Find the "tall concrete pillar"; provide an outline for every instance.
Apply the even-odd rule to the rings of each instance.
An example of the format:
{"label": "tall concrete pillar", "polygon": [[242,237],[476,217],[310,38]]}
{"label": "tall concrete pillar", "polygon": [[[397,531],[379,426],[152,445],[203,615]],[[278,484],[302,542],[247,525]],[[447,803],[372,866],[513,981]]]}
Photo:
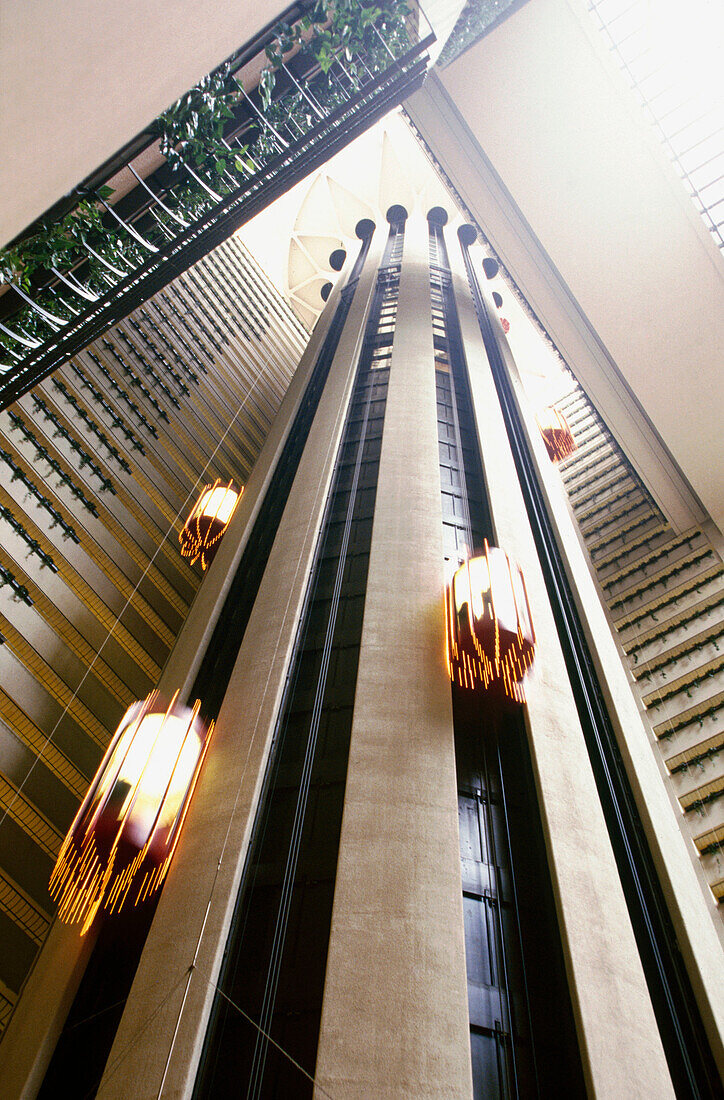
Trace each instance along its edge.
{"label": "tall concrete pillar", "polygon": [[523,568],[537,639],[535,664],[527,689],[526,725],[584,1073],[591,1096],[601,1097],[673,1097],[672,1085],[594,779],[547,592],[490,367],[484,347],[457,239],[448,231],[448,245],[478,438],[497,543]]}
{"label": "tall concrete pillar", "polygon": [[420,212],[407,222],[380,463],[362,636],[316,1074],[319,1095],[352,1098],[469,1097],[472,1092],[451,696],[444,655],[442,518],[438,458],[436,398],[429,277],[427,222]]}
{"label": "tall concrete pillar", "polygon": [[[177,852],[162,894],[98,1093],[101,1100],[190,1097],[248,847],[331,476],[374,284],[376,240],[382,243],[387,226],[377,234],[353,301],[287,502],[218,718],[212,745],[194,795]],[[195,662],[195,644],[207,636],[201,608],[190,623],[186,657],[179,653],[173,663],[180,681],[190,684],[186,662]],[[226,578],[217,577],[210,593],[211,606],[218,604]],[[249,523],[256,509],[253,501],[247,501]],[[224,548],[230,559],[238,560],[237,550]]]}

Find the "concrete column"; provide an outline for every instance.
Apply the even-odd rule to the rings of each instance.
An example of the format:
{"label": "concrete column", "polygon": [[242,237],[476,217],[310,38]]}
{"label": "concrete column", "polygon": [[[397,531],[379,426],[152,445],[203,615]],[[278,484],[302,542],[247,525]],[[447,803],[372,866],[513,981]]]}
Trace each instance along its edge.
{"label": "concrete column", "polygon": [[[376,260],[372,254],[359,285],[269,559],[269,563],[219,717],[216,730],[98,1095],[139,1098],[189,1095],[245,856],[295,631],[348,398],[362,328],[371,298]],[[168,694],[178,686],[187,695],[197,670],[200,649],[208,641],[321,345],[326,325],[317,328],[245,491],[239,509],[200,591],[158,686]],[[12,1022],[2,1048],[3,1095],[32,1097],[37,1091],[74,992],[85,964],[83,942],[71,929],[53,932],[28,985],[39,988],[28,999],[29,1009]],[[5,1092],[4,1063],[15,1064],[19,1056],[23,1067],[15,1092]],[[330,318],[339,292],[331,299]],[[52,946],[62,940],[63,952]],[[381,246],[386,228],[378,232]],[[50,993],[44,1001],[41,985]]]}
{"label": "concrete column", "polygon": [[[593,661],[626,768],[641,820],[662,885],[676,933],[717,1065],[724,1077],[724,960],[721,915],[708,887],[697,876],[698,853],[681,832],[680,810],[667,793],[663,769],[653,749],[596,584],[560,475],[548,457],[507,341],[502,341],[501,347],[530,444],[539,466],[539,478],[592,654]],[[717,530],[711,522],[706,537],[715,539]]]}
{"label": "concrete column", "polygon": [[282,519],[219,715],[213,741],[157,911],[99,1091],[102,1100],[190,1097],[241,877],[325,503],[374,282],[374,246],[353,301]]}
{"label": "concrete column", "polygon": [[[168,698],[178,688],[182,700],[187,699],[276,465],[308,383],[344,283],[341,277],[330,299],[326,322],[317,325],[295,373],[245,488],[243,496],[211,567],[205,577],[169,657],[157,687]],[[3,1096],[10,1100],[34,1096],[40,1087],[94,944],[93,932],[81,939],[78,930],[56,922],[37,958],[0,1045],[0,1079],[3,1083]],[[352,317],[358,315],[365,292],[360,286],[351,313],[347,332],[354,332]]]}
{"label": "concrete column", "polygon": [[583,1066],[590,1094],[599,1098],[672,1097],[673,1090],[587,752],[498,399],[463,266],[459,244],[451,232],[447,235],[464,347],[470,377],[472,400],[497,543],[519,562],[524,572],[537,639],[535,666],[527,689],[526,723]]}
{"label": "concrete column", "polygon": [[316,1073],[319,1094],[345,1100],[408,1100],[412,1097],[469,1097],[472,1090],[450,683],[444,661],[443,570],[442,531],[426,220],[420,214],[408,220],[381,454],[346,791]]}

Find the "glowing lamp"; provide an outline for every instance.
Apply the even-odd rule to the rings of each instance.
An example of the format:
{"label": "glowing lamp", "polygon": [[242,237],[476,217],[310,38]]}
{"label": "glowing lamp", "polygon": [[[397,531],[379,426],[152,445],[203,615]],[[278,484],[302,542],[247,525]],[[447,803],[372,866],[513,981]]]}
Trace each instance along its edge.
{"label": "glowing lamp", "polygon": [[537,414],[536,418],[550,459],[554,462],[562,461],[577,449],[577,444],[565,417],[557,408],[547,407]]}
{"label": "glowing lamp", "polygon": [[62,846],[50,880],[50,893],[59,903],[58,916],[67,923],[82,923],[81,934],[87,932],[100,908],[110,913],[140,902],[158,890],[168,870],[214,726],[205,727],[198,716],[199,702],[192,709],[178,705],[175,696],[166,710],[159,706],[156,692],[131,706],[124,716]]}
{"label": "glowing lamp", "polygon": [[227,528],[243,491],[235,489],[231,481],[226,485],[222,485],[217,478],[214,483],[206,486],[185,523],[179,535],[182,556],[190,558],[192,564],[200,557],[202,569],[206,569],[211,562],[218,548],[219,541]]}
{"label": "glowing lamp", "polygon": [[510,560],[503,550],[489,547],[486,541],[484,554],[467,560],[455,573],[446,590],[446,608],[448,667],[451,679],[463,688],[484,690],[496,698],[525,703],[523,680],[533,662],[535,638],[524,579],[520,568]]}

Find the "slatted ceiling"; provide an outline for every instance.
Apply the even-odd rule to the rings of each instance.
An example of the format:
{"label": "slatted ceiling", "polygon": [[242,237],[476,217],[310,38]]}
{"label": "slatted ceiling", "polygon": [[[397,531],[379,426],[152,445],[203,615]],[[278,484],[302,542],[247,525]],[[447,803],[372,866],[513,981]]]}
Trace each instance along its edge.
{"label": "slatted ceiling", "polygon": [[[0,617],[0,631],[6,639],[0,658],[9,674],[0,689],[1,753],[13,747],[15,771],[7,757],[3,792],[16,790],[28,761],[41,760],[16,803],[22,821],[8,815],[0,844],[0,917],[8,930],[10,920],[34,946],[44,938],[45,928],[25,890],[43,896],[47,861],[58,849],[59,833],[43,831],[87,790],[86,768],[93,766],[112,733],[100,722],[90,695],[74,699],[61,669],[73,659],[92,669],[120,709],[148,691],[161,676],[159,651],[170,647],[201,579],[199,572],[180,557],[177,536],[200,480],[246,480],[308,338],[279,296],[259,272],[239,291],[244,250],[239,244],[232,261],[210,262],[193,279],[193,291],[210,315],[205,319],[184,290],[177,297],[170,288],[144,309],[157,327],[156,332],[139,313],[121,325],[139,356],[111,332],[119,363],[100,340],[75,360],[89,385],[68,364],[59,371],[72,403],[47,379],[37,391],[52,413],[115,486],[116,494],[100,493],[100,483],[28,398],[21,412],[30,429],[100,512],[96,520],[51,477],[46,484],[31,448],[24,447],[18,463],[79,535],[80,547],[60,536],[47,513],[19,486],[0,485],[0,500],[59,569],[44,571],[21,535],[9,530],[6,542],[16,577],[29,588],[35,605],[26,611],[43,626],[43,638],[57,638],[57,668],[45,647],[12,615]],[[218,356],[210,318],[222,311],[230,326],[219,320],[229,339]],[[0,939],[0,975],[16,972],[3,954],[9,946]],[[12,1009],[13,995],[4,1001],[0,983],[0,1027]],[[21,448],[17,434],[6,444],[7,431],[0,430],[3,449]],[[131,469],[131,475],[101,440],[103,434]],[[13,860],[21,845],[29,881]],[[267,325],[259,340],[244,335],[264,321]],[[184,395],[165,364],[180,376],[190,393]],[[221,278],[230,282],[227,294],[213,286]],[[130,322],[136,319],[158,357]],[[138,569],[144,575],[139,591],[133,592]],[[173,314],[169,302],[184,312],[183,319]],[[195,383],[184,364],[199,377]]]}
{"label": "slatted ceiling", "polygon": [[[176,518],[175,512],[148,479],[140,468],[141,452],[134,451],[127,453],[132,469],[132,474],[122,474],[116,480],[116,488],[117,496],[113,499],[104,494],[103,501],[108,508],[112,508],[117,500],[129,511],[156,545]],[[169,550],[162,542],[161,553],[195,590],[198,583],[197,576],[184,559],[179,559],[178,554]],[[156,522],[129,490],[129,481],[131,486],[139,485],[161,514]],[[68,381],[67,387],[75,396],[80,407],[90,412],[89,404],[85,403],[80,392],[73,389],[72,381]],[[85,426],[80,422],[73,426],[80,432]],[[123,442],[120,437],[115,438],[120,450]],[[92,440],[91,435],[84,435],[87,440]]]}
{"label": "slatted ceiling", "polygon": [[8,1023],[11,1015],[18,995],[14,993],[0,981],[0,1036]]}
{"label": "slatted ceiling", "polygon": [[701,854],[708,854],[711,852],[719,850],[724,844],[724,825],[719,825],[712,829],[704,831],[698,834],[695,839],[695,843]]}
{"label": "slatted ceiling", "polygon": [[4,777],[0,775],[0,806],[3,812],[13,819],[33,840],[40,847],[52,858],[56,860],[63,838],[52,825],[30,802],[18,788]]}
{"label": "slatted ceiling", "polygon": [[[150,561],[149,556],[127,532],[110,510],[101,504],[99,522],[116,540],[142,572],[145,589],[151,583],[171,606],[183,617],[187,614],[190,601],[183,598],[163,574],[154,561]],[[157,614],[154,609],[153,617],[148,620],[151,625],[158,623],[154,628],[170,644],[174,638],[170,629],[161,627]],[[110,550],[104,546],[92,555],[107,573],[105,561]],[[83,541],[84,548],[88,549],[87,543]],[[198,586],[198,581],[194,586],[194,591]],[[146,612],[140,612],[147,618]],[[120,586],[121,582],[115,581]],[[126,578],[128,585],[130,580]]]}
{"label": "slatted ceiling", "polygon": [[17,563],[13,562],[12,569],[18,582],[26,586],[33,601],[33,608],[29,609],[29,614],[37,614],[57,635],[79,661],[89,667],[93,665],[93,676],[101,681],[105,688],[122,706],[128,707],[137,696],[76,629],[56,606]]}
{"label": "slatted ceiling", "polygon": [[88,545],[82,544],[89,556],[114,585],[129,607],[139,615],[164,645],[168,647],[173,643],[175,632],[166,624],[158,613],[107,553],[89,539]]}
{"label": "slatted ceiling", "polygon": [[53,670],[15,628],[4,615],[0,614],[0,633],[5,637],[5,643],[13,653],[55,699],[62,707],[67,709],[73,719],[88,735],[94,742],[104,750],[109,740],[109,732],[90,710],[78,699],[68,686]]}
{"label": "slatted ceiling", "polygon": [[691,0],[686,8],[643,0],[589,0],[589,10],[613,57],[658,137],[717,246],[724,249],[724,105],[721,92],[722,45],[722,22],[721,5]]}
{"label": "slatted ceiling", "polygon": [[89,781],[57,746],[48,738],[7,693],[4,689],[0,688],[0,718],[7,726],[34,754],[42,759],[44,765],[79,799],[85,796]]}
{"label": "slatted ceiling", "polygon": [[[724,832],[719,833],[717,818],[724,810],[720,797],[724,791],[724,572],[718,553],[699,528],[682,534],[673,532],[610,438],[578,387],[558,404],[567,417],[577,440],[584,431],[590,445],[560,468],[605,600],[625,650],[638,694],[667,767],[682,811],[682,826],[700,851],[715,853],[724,845]],[[713,855],[703,857],[702,865],[715,898],[724,898],[724,881]],[[581,487],[591,502],[579,508]],[[602,447],[599,453],[595,445],[597,424]],[[691,777],[691,768],[700,768],[701,779]],[[717,827],[706,831],[702,819]],[[612,459],[601,461],[610,446]]]}
{"label": "slatted ceiling", "polygon": [[[92,612],[107,631],[112,630],[114,638],[153,682],[160,676],[161,667],[140,644],[123,624],[117,622],[115,614],[94,591],[81,575],[62,557],[40,529],[33,524],[26,513],[23,517],[23,523],[31,536],[38,541],[42,549],[53,557],[58,567],[58,574]],[[8,496],[0,485],[0,503],[8,507],[14,506],[15,502]]]}
{"label": "slatted ceiling", "polygon": [[703,771],[704,763],[712,756],[718,755],[724,748],[724,728],[712,736],[704,739],[689,749],[666,758],[667,769],[673,774],[683,769],[694,769]]}
{"label": "slatted ceiling", "polygon": [[48,929],[50,921],[49,914],[45,913],[37,903],[33,902],[9,876],[0,869],[0,906],[23,931],[37,944],[41,943]]}

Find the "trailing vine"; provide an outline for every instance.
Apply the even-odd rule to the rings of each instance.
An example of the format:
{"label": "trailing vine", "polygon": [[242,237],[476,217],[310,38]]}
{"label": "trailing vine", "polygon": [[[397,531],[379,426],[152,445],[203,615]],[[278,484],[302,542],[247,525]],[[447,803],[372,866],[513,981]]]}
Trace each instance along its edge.
{"label": "trailing vine", "polygon": [[669,634],[687,625],[691,622],[699,620],[702,615],[723,605],[724,605],[724,595],[721,598],[710,604],[704,609],[697,608],[694,612],[677,620],[675,623],[651,635],[645,640],[631,645],[626,651],[628,655],[634,654],[634,661],[638,661],[638,653],[649,645],[664,638]]}
{"label": "trailing vine", "polygon": [[[136,347],[126,332],[117,326],[113,334],[122,340],[128,351],[141,365],[145,372],[162,391],[176,408],[180,409],[180,403],[167,385],[159,376],[140,350]],[[190,391],[185,383],[176,372],[171,371],[174,379],[182,393],[187,396]]]}
{"label": "trailing vine", "polygon": [[658,621],[654,612],[672,604],[676,604],[678,600],[695,592],[701,592],[701,585],[710,583],[724,575],[724,569],[709,577],[699,578],[687,587],[682,588],[679,592],[659,602],[653,607],[627,619],[617,624],[619,630],[626,629],[648,618]]}
{"label": "trailing vine", "polygon": [[16,533],[26,544],[32,553],[36,555],[41,561],[41,565],[50,568],[52,572],[57,573],[58,568],[51,556],[44,551],[37,539],[34,539],[20,522],[15,517],[7,507],[0,505],[0,515],[13,529]]}
{"label": "trailing vine", "polygon": [[[116,360],[128,378],[132,387],[138,388],[145,398],[155,409],[160,419],[165,420],[168,424],[169,420],[167,412],[159,405],[157,401],[135,373],[128,365],[118,351],[110,341],[105,339],[102,341],[104,346]],[[178,403],[175,398],[173,400],[178,408]]]}
{"label": "trailing vine", "polygon": [[13,573],[0,563],[0,588],[6,585],[10,586],[15,596],[19,598],[29,606],[33,606],[33,601],[29,594],[28,590],[25,586],[18,583]]}
{"label": "trailing vine", "polygon": [[[363,83],[383,72],[411,46],[406,22],[411,10],[405,0],[319,0],[295,23],[279,22],[265,50],[266,65],[261,72],[258,87],[248,93],[229,62],[207,75],[151,123],[147,133],[157,141],[173,179],[161,185],[165,200],[148,208],[143,230],[123,222],[108,201],[113,192],[107,186],[81,196],[71,211],[56,220],[40,219],[30,233],[0,253],[0,280],[13,285],[20,298],[31,293],[10,319],[12,329],[4,348],[16,360],[24,360],[33,341],[43,344],[85,308],[81,300],[95,301],[145,261],[147,251],[172,240],[186,219],[195,220],[219,201],[220,195],[231,194],[264,168],[289,142],[279,138],[276,128],[286,127],[291,142],[304,135]],[[335,60],[344,64],[343,82],[334,70]]]}
{"label": "trailing vine", "polygon": [[75,397],[68,389],[62,381],[53,378],[52,384],[58,390],[100,442],[126,473],[132,472],[129,464],[107,437],[97,424],[80,405]]}
{"label": "trailing vine", "polygon": [[137,418],[142,425],[156,438],[158,438],[158,432],[155,426],[146,418],[144,414],[132,400],[124,389],[119,386],[116,380],[97,356],[86,348],[86,353],[92,360],[108,382],[111,388]]}
{"label": "trailing vine", "polygon": [[[97,477],[101,483],[101,491],[108,491],[115,495],[116,491],[111,479],[106,477],[103,471],[65,427],[42,399],[33,393],[31,397],[35,410],[41,412],[48,421],[53,424],[55,430],[54,435],[62,437],[69,445],[72,451],[78,455],[80,468],[88,467],[91,473]],[[96,507],[87,502],[84,497],[83,502],[88,510],[91,511]],[[43,456],[52,466],[55,461],[48,456],[46,451]],[[73,492],[80,499],[80,490]],[[41,452],[46,449],[41,447]]]}
{"label": "trailing vine", "polygon": [[724,750],[724,743],[719,743],[697,753],[686,760],[670,768],[671,774],[676,774],[682,772],[687,772],[691,766],[696,765],[703,771],[705,761],[712,758]]}
{"label": "trailing vine", "polygon": [[[622,572],[614,578],[604,582],[602,586],[604,590],[610,589],[636,573],[643,572],[650,566],[668,557],[676,550],[685,546],[691,549],[691,545],[699,536],[699,531],[673,543],[659,552],[647,557],[641,564],[635,564],[629,569]],[[688,564],[694,564],[693,560]],[[612,564],[608,561],[607,565]]]}
{"label": "trailing vine", "polygon": [[678,663],[681,659],[694,653],[702,651],[707,645],[713,645],[716,650],[719,651],[718,641],[724,636],[724,627],[706,637],[700,641],[689,646],[681,650],[677,653],[651,666],[640,674],[638,680],[650,680],[651,676],[658,672],[662,672],[662,678],[667,679],[662,670],[670,665]]}
{"label": "trailing vine", "polygon": [[707,708],[700,711],[692,717],[686,717],[677,723],[671,725],[659,735],[659,740],[665,741],[670,739],[675,734],[698,721],[700,730],[703,726],[706,718],[710,717],[714,719],[718,712],[724,708],[724,702],[719,702],[711,705]]}
{"label": "trailing vine", "polygon": [[659,697],[647,705],[647,709],[656,709],[670,699],[680,694],[685,693],[688,698],[692,698],[691,691],[705,683],[707,679],[712,678],[724,669],[724,661],[720,661],[717,665],[689,680],[680,686],[658,696]]}
{"label": "trailing vine", "polygon": [[663,576],[641,586],[634,591],[612,602],[608,607],[612,611],[621,608],[631,601],[660,586],[666,587],[670,580],[694,567],[713,555],[712,549],[706,549],[699,554],[672,568]]}
{"label": "trailing vine", "polygon": [[[145,311],[141,311],[141,315],[146,323],[155,329],[156,333],[170,350],[178,364],[195,384],[199,385],[199,376],[185,362],[183,358],[179,355],[158,327],[152,324]],[[171,366],[138,322],[130,316],[129,323],[154,357],[168,370],[172,370]]]}
{"label": "trailing vine", "polygon": [[[176,338],[183,347],[187,356],[196,364],[202,373],[208,374],[208,368],[199,358],[184,338],[173,324],[163,313],[159,306],[155,302],[154,304],[159,315],[164,319],[164,322],[172,328],[175,334]],[[177,356],[177,362],[182,358],[177,354],[173,345],[163,331],[153,320],[145,310],[141,309],[139,314],[143,319],[164,343],[173,354]]]}
{"label": "trailing vine", "polygon": [[145,456],[145,451],[142,443],[134,433],[108,403],[101,392],[95,387],[76,363],[71,360],[69,364],[74,374],[78,377],[81,387],[88,390],[93,400],[101,407],[111,420],[114,425],[125,437],[133,449]]}
{"label": "trailing vine", "polygon": [[0,460],[4,461],[10,468],[12,472],[12,481],[19,480],[37,500],[43,509],[47,511],[54,522],[50,526],[60,525],[65,535],[78,545],[80,540],[73,527],[66,522],[63,517],[54,507],[51,501],[41,493],[37,486],[30,480],[22,469],[14,461],[11,455],[7,452],[0,450]]}
{"label": "trailing vine", "polygon": [[58,462],[39,441],[21,417],[13,412],[9,412],[8,414],[15,428],[21,432],[24,438],[35,450],[36,461],[43,460],[47,463],[73,495],[93,516],[98,517],[98,511],[95,503],[89,500],[81,488],[77,486],[68,473],[62,468]]}

